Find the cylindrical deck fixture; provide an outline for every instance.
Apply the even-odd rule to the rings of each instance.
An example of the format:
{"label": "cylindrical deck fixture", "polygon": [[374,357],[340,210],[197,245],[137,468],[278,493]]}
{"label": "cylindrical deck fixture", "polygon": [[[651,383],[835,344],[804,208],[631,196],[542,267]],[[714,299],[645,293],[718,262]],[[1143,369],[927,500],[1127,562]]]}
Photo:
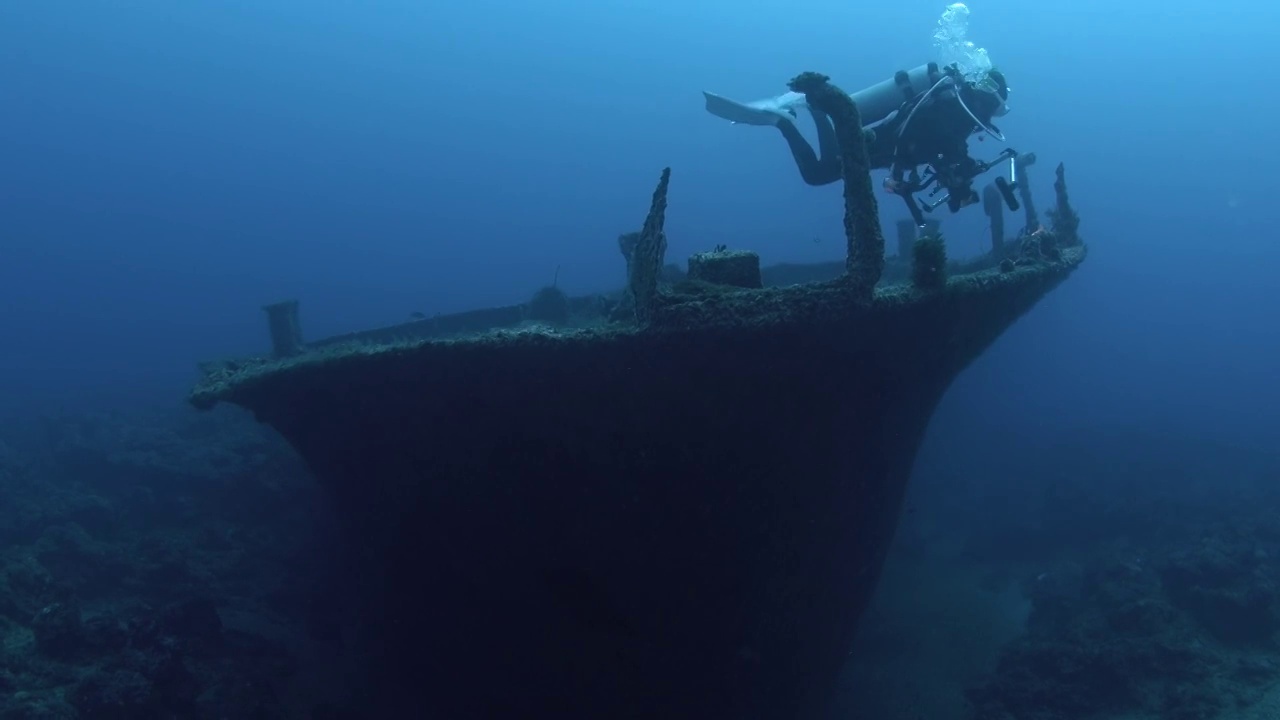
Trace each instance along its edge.
{"label": "cylindrical deck fixture", "polygon": [[912,258],[912,250],[917,237],[917,227],[913,219],[906,218],[898,220],[896,224],[897,236],[897,256],[901,259],[906,260]]}
{"label": "cylindrical deck fixture", "polygon": [[697,253],[690,257],[688,263],[688,279],[719,285],[746,288],[762,288],[762,279],[758,254],[750,251],[733,251],[725,249],[718,249],[711,252]]}
{"label": "cylindrical deck fixture", "polygon": [[920,234],[921,237],[928,236],[936,236],[940,235],[940,227],[941,221],[935,218],[927,218],[925,221]]}
{"label": "cylindrical deck fixture", "polygon": [[993,184],[988,184],[983,190],[983,210],[989,221],[991,237],[991,253],[998,253],[1003,248],[1004,240],[1004,199],[1000,190]]}
{"label": "cylindrical deck fixture", "polygon": [[1036,163],[1036,155],[1032,153],[1025,153],[1017,156],[1014,160],[1019,175],[1018,191],[1025,214],[1024,233],[1030,233],[1040,228],[1040,224],[1031,193],[1026,168]]}
{"label": "cylindrical deck fixture", "polygon": [[267,313],[273,354],[277,358],[291,357],[300,353],[303,348],[303,342],[299,319],[298,301],[290,300],[263,306],[263,310]]}

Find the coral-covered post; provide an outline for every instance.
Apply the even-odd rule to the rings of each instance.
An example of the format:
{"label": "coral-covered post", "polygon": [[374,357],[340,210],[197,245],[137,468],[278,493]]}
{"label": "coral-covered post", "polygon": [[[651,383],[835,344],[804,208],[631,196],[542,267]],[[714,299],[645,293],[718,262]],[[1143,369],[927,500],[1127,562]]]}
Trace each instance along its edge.
{"label": "coral-covered post", "polygon": [[872,188],[869,159],[866,148],[859,111],[856,104],[848,94],[830,83],[828,76],[806,71],[789,82],[791,90],[804,94],[809,104],[825,113],[831,118],[840,144],[845,206],[844,226],[848,244],[847,275],[855,288],[869,297],[880,279],[884,266],[884,240],[878,216],[878,205]]}
{"label": "coral-covered post", "polygon": [[1063,163],[1059,163],[1055,170],[1055,178],[1054,187],[1057,205],[1049,211],[1053,233],[1057,236],[1059,244],[1064,247],[1072,247],[1080,244],[1081,240],[1078,234],[1079,217],[1070,204],[1067,186],[1065,178],[1065,168]]}
{"label": "coral-covered post", "polygon": [[650,209],[643,228],[632,251],[629,266],[629,288],[634,300],[636,320],[642,325],[651,321],[654,307],[658,299],[659,278],[664,264],[667,241],[664,230],[665,214],[670,171],[669,167],[663,170],[659,183],[653,195]]}

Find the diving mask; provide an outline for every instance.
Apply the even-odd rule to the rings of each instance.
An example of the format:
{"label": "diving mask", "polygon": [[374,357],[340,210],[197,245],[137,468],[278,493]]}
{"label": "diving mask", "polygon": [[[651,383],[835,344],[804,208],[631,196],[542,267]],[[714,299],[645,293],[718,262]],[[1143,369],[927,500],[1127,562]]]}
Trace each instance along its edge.
{"label": "diving mask", "polygon": [[1005,115],[1009,109],[1007,103],[1010,90],[1001,71],[993,69],[986,73],[979,79],[972,83],[975,90],[987,93],[998,99],[995,109],[992,114],[995,118]]}

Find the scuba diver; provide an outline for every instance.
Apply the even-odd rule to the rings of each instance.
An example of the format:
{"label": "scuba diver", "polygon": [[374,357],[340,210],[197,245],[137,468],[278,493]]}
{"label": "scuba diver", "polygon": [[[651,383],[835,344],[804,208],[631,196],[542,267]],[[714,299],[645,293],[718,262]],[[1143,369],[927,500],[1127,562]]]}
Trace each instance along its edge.
{"label": "scuba diver", "polygon": [[[968,137],[989,135],[1003,142],[1004,138],[992,120],[1007,113],[1008,85],[1002,72],[991,68],[973,81],[965,79],[955,65],[940,69],[935,62],[909,71],[900,71],[891,79],[851,95],[862,117],[871,168],[890,170],[884,189],[903,198],[916,224],[924,225],[922,210],[931,211],[945,201],[952,213],[979,200],[971,182],[1003,160],[1015,158],[1016,152],[1008,148],[990,162],[975,161],[968,153]],[[805,183],[822,186],[842,178],[838,142],[831,118],[809,106],[817,133],[818,147],[816,152],[796,127],[797,108],[805,105],[803,96],[795,92],[753,103],[739,103],[704,91],[708,112],[736,123],[775,126],[781,131]],[[1012,211],[1019,206],[1012,192],[1016,183],[998,177],[996,184]],[[929,195],[946,194],[936,201],[918,201],[916,195],[933,187]]]}

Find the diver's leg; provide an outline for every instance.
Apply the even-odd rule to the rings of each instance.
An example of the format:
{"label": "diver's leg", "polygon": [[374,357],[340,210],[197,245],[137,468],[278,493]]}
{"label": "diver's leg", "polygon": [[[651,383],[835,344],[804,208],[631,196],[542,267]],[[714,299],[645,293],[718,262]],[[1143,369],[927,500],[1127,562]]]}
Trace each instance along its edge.
{"label": "diver's leg", "polygon": [[840,178],[841,174],[837,142],[833,126],[825,114],[814,112],[815,125],[818,129],[819,149],[817,154],[793,123],[788,119],[781,119],[777,125],[787,142],[803,180],[808,184],[815,186],[829,184]]}
{"label": "diver's leg", "polygon": [[841,176],[840,146],[835,131],[833,122],[828,115],[814,108],[810,108],[814,123],[819,145],[819,161],[823,168],[823,174],[832,176],[831,182]]}
{"label": "diver's leg", "polygon": [[816,173],[820,180],[819,184],[830,184],[842,178],[842,167],[840,153],[840,145],[835,131],[834,124],[827,114],[810,107],[818,140],[818,166]]}
{"label": "diver's leg", "polygon": [[820,185],[818,170],[820,166],[818,158],[804,137],[789,119],[784,119],[779,121],[777,125],[787,143],[802,178],[808,185]]}

